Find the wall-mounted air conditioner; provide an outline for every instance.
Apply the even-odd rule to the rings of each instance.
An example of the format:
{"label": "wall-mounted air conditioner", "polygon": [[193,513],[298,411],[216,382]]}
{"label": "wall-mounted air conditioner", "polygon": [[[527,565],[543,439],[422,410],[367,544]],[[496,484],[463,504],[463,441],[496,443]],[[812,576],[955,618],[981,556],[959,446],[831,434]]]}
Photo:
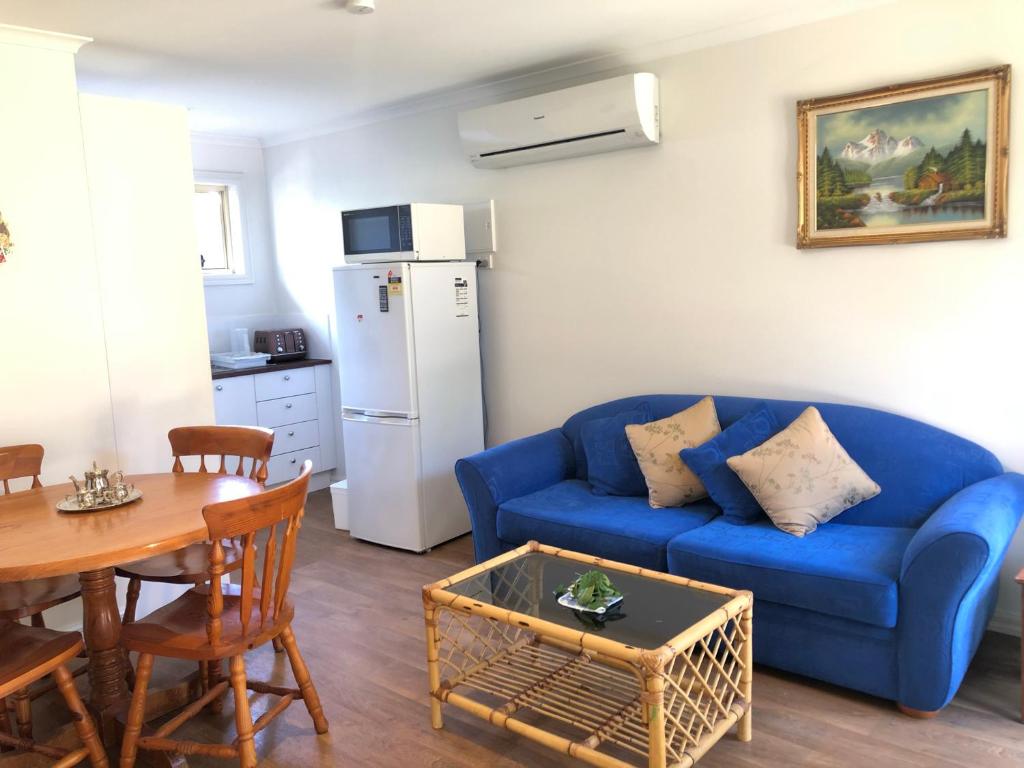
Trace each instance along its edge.
{"label": "wall-mounted air conditioner", "polygon": [[660,139],[658,78],[650,73],[637,73],[463,112],[457,118],[463,146],[473,165],[480,168],[499,168],[598,153],[658,143]]}

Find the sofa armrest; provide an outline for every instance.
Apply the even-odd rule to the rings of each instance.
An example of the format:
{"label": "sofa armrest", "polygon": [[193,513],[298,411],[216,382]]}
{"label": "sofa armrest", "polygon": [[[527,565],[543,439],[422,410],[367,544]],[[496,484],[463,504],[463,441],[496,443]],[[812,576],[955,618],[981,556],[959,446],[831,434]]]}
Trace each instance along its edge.
{"label": "sofa armrest", "polygon": [[900,685],[900,704],[913,709],[932,712],[945,706],[957,691],[993,611],[998,591],[999,568],[1024,510],[1024,474],[1007,473],[968,486],[943,503],[914,535],[903,557],[900,576],[900,601],[898,625],[898,658]]}
{"label": "sofa armrest", "polygon": [[458,461],[455,468],[456,475],[466,501],[472,525],[476,560],[480,562],[500,554],[503,548],[497,536],[496,525],[497,507],[505,501],[543,489],[571,477],[575,470],[575,460],[572,446],[559,428],[497,446]]}

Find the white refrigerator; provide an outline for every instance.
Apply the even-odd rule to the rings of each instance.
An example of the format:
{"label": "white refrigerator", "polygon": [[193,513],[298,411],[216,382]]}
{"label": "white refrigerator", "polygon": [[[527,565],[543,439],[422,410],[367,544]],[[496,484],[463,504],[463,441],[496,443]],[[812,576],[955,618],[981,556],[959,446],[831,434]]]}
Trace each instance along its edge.
{"label": "white refrigerator", "polygon": [[335,267],[334,274],[345,461],[348,481],[350,533],[357,538],[420,553],[470,530],[469,517],[453,471],[456,460],[483,449],[483,424],[476,269],[473,262],[396,262]]}

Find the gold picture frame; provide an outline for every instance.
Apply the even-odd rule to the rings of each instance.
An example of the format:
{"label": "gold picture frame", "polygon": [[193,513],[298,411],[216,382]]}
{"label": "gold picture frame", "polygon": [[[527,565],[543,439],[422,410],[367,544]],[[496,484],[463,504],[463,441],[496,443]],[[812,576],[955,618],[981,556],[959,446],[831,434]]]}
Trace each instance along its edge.
{"label": "gold picture frame", "polygon": [[798,102],[798,213],[797,248],[806,248],[1006,237],[1009,123],[1010,65],[1006,65],[954,75]]}

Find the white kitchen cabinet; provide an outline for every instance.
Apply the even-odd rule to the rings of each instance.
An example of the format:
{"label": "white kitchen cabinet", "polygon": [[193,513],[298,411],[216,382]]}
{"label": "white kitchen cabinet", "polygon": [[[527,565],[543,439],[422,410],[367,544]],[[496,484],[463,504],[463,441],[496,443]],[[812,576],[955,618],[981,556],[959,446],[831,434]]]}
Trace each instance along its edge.
{"label": "white kitchen cabinet", "polygon": [[255,391],[257,401],[264,401],[316,392],[314,368],[306,368],[304,369],[292,369],[271,373],[260,374],[254,377]]}
{"label": "white kitchen cabinet", "polygon": [[298,368],[281,368],[272,365],[253,373],[222,375],[213,381],[214,404],[217,424],[261,426],[273,429],[275,436],[272,457],[268,465],[268,487],[296,478],[304,460],[312,460],[314,474],[335,469],[336,463],[330,369],[330,361],[317,361]]}
{"label": "white kitchen cabinet", "polygon": [[297,477],[304,462],[308,459],[313,462],[314,472],[318,471],[320,460],[319,447],[313,447],[293,452],[273,456],[268,463],[268,474],[267,485],[274,485],[292,480]]}
{"label": "white kitchen cabinet", "polygon": [[271,428],[281,427],[290,424],[313,420],[317,419],[317,405],[315,393],[305,394],[265,401],[257,401],[257,420],[259,426]]}
{"label": "white kitchen cabinet", "polygon": [[319,446],[319,421],[308,421],[282,427],[275,430],[275,439],[272,455],[276,455]]}
{"label": "white kitchen cabinet", "polygon": [[257,425],[258,421],[257,407],[254,386],[254,375],[216,380],[213,387],[214,406],[217,424],[226,425]]}

